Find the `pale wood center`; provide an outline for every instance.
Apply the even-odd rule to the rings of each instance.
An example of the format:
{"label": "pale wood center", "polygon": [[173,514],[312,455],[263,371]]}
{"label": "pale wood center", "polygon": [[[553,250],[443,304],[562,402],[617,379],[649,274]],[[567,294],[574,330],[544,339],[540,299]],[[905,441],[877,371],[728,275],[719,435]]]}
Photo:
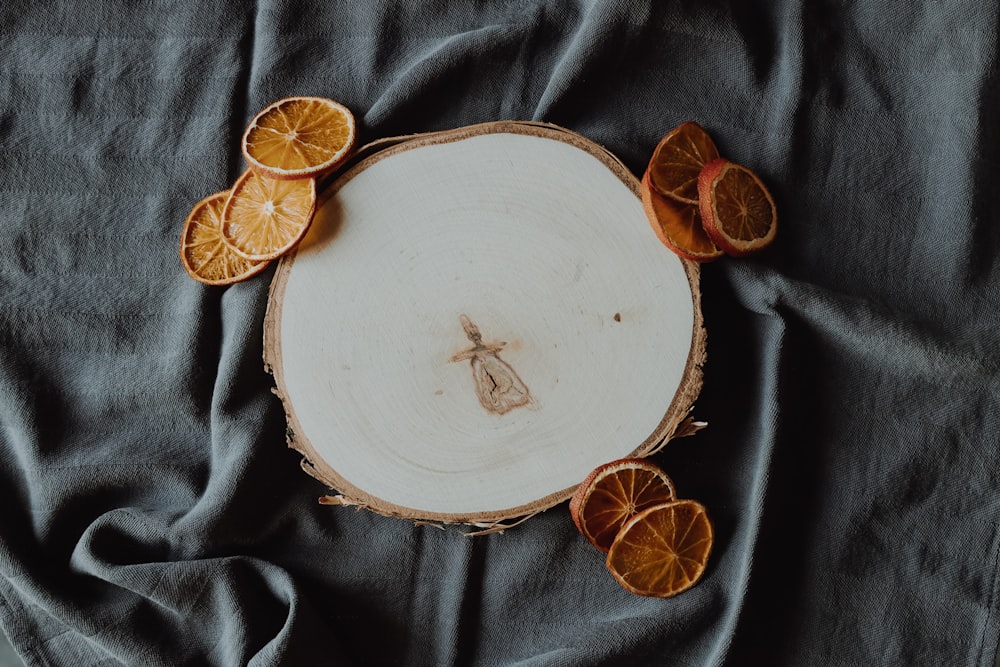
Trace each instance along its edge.
{"label": "pale wood center", "polygon": [[697,295],[697,271],[660,245],[647,222],[632,177],[608,155],[577,135],[533,126],[501,124],[404,142],[365,159],[337,181],[298,251],[279,266],[269,305],[265,353],[288,413],[293,443],[315,466],[314,474],[347,497],[386,514],[451,521],[488,521],[526,514],[564,500],[591,469],[608,460],[649,450],[675,429],[697,394],[704,344]]}

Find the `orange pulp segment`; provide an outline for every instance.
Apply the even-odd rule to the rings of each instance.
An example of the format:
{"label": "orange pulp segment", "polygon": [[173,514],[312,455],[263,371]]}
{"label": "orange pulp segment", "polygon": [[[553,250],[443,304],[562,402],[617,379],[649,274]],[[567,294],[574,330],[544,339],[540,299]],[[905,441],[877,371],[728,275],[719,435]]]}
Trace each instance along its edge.
{"label": "orange pulp segment", "polygon": [[770,244],[776,235],[777,225],[776,207],[772,196],[756,174],[748,168],[725,159],[720,158],[706,164],[699,177],[700,211],[705,231],[715,244],[729,255],[742,256],[762,249]]}
{"label": "orange pulp segment", "polygon": [[593,470],[578,488],[570,502],[570,514],[579,530],[589,542],[602,551],[607,552],[619,530],[632,516],[646,508],[674,498],[675,494],[673,483],[663,470],[648,460],[637,458],[626,458],[604,464]]}
{"label": "orange pulp segment", "polygon": [[688,121],[673,129],[662,138],[655,149],[648,166],[652,188],[665,197],[687,204],[698,205],[698,192],[697,185],[699,173],[706,163],[720,156],[712,138],[696,122]]}
{"label": "orange pulp segment", "polygon": [[257,261],[277,258],[295,246],[305,234],[314,216],[317,197],[315,179],[275,180],[261,176],[248,169],[236,181],[225,204],[222,214],[222,235],[228,245],[240,256]]}
{"label": "orange pulp segment", "polygon": [[650,507],[634,516],[624,525],[612,544],[606,559],[606,566],[620,584],[634,594],[653,597],[670,597],[693,587],[705,571],[713,540],[713,529],[704,506],[694,500],[674,500]]}
{"label": "orange pulp segment", "polygon": [[183,267],[191,277],[200,282],[210,285],[226,285],[241,281],[260,273],[266,267],[267,262],[249,260],[236,254],[224,241],[221,232],[221,215],[229,191],[223,191],[207,197],[196,204],[189,214],[182,229],[180,247],[180,256]]}
{"label": "orange pulp segment", "polygon": [[663,244],[680,256],[696,262],[708,262],[719,258],[724,254],[709,237],[702,226],[701,214],[697,205],[683,203],[663,196],[651,186],[649,170],[643,177],[640,188],[644,211],[656,235]]}
{"label": "orange pulp segment", "polygon": [[246,129],[242,138],[242,151],[251,169],[270,178],[281,180],[312,177],[336,167],[348,154],[354,143],[356,130],[353,114],[343,104],[321,97],[290,97],[273,102],[256,115]]}

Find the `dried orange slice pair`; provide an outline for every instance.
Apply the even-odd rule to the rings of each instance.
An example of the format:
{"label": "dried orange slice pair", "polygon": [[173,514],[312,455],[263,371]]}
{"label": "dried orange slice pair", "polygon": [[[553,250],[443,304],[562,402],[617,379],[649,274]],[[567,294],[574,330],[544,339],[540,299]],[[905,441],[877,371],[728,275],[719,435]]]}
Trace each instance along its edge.
{"label": "dried orange slice pair", "polygon": [[746,167],[721,157],[711,137],[696,123],[688,121],[675,128],[662,138],[654,151],[642,180],[641,191],[644,208],[654,230],[661,242],[680,256],[699,262],[711,261],[725,255],[742,256],[761,250],[773,241],[777,227],[776,207],[772,196],[758,176]]}
{"label": "dried orange slice pair", "polygon": [[241,150],[250,167],[236,180],[232,189],[214,194],[195,205],[186,219],[181,236],[180,256],[182,264],[191,277],[206,284],[223,285],[244,280],[260,272],[270,260],[278,258],[293,248],[306,233],[315,213],[317,197],[316,180],[341,164],[351,152],[356,134],[355,119],[347,108],[335,101],[318,97],[289,97],[272,103],[255,116],[242,136]]}
{"label": "dried orange slice pair", "polygon": [[579,531],[596,547],[607,554],[606,566],[620,584],[634,594],[655,597],[671,597],[692,587],[704,573],[713,541],[713,530],[704,506],[694,500],[677,499],[673,482],[662,469],[646,459],[627,458],[605,464],[594,470],[578,488],[570,502],[570,514]]}

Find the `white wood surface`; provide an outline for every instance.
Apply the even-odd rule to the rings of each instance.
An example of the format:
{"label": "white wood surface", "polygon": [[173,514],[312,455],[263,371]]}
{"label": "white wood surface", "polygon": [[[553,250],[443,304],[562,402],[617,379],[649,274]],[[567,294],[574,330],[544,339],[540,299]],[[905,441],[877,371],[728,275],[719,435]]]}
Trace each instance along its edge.
{"label": "white wood surface", "polygon": [[293,442],[316,466],[314,473],[351,500],[383,513],[418,519],[481,522],[528,514],[565,499],[590,470],[605,461],[648,450],[675,429],[700,387],[699,356],[704,350],[696,287],[697,272],[659,244],[644,216],[633,178],[593,145],[576,136],[531,127],[499,126],[424,142],[413,140],[364,160],[337,181],[300,248],[278,268],[269,306],[265,354],[289,416]]}

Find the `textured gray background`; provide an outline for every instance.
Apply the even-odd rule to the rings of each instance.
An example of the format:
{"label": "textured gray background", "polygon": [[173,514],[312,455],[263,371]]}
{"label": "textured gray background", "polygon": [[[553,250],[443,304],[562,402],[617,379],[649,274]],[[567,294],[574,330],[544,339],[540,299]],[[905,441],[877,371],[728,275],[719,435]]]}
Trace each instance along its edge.
{"label": "textured gray background", "polygon": [[[999,297],[997,3],[958,0],[914,3],[753,1],[297,2],[15,2],[0,7],[0,625],[29,665],[351,665],[991,665],[997,641],[997,562]],[[227,289],[203,287],[186,277],[176,257],[180,225],[193,202],[228,185],[243,169],[236,142],[247,120],[266,103],[288,94],[320,94],[338,99],[357,112],[362,140],[508,118],[556,122],[599,141],[639,174],[660,135],[683,120],[696,120],[711,132],[725,154],[756,169],[775,194],[782,222],[776,244],[760,256],[708,265],[701,276],[710,354],[697,414],[710,428],[658,454],[683,495],[702,499],[716,522],[717,542],[705,580],[668,602],[632,597],[616,586],[560,506],[507,533],[478,539],[314,502],[326,489],[304,476],[284,442],[284,418],[261,363],[261,327],[270,273]]]}
{"label": "textured gray background", "polygon": [[12,667],[23,664],[19,657],[11,645],[5,633],[0,632],[0,665],[7,667]]}

